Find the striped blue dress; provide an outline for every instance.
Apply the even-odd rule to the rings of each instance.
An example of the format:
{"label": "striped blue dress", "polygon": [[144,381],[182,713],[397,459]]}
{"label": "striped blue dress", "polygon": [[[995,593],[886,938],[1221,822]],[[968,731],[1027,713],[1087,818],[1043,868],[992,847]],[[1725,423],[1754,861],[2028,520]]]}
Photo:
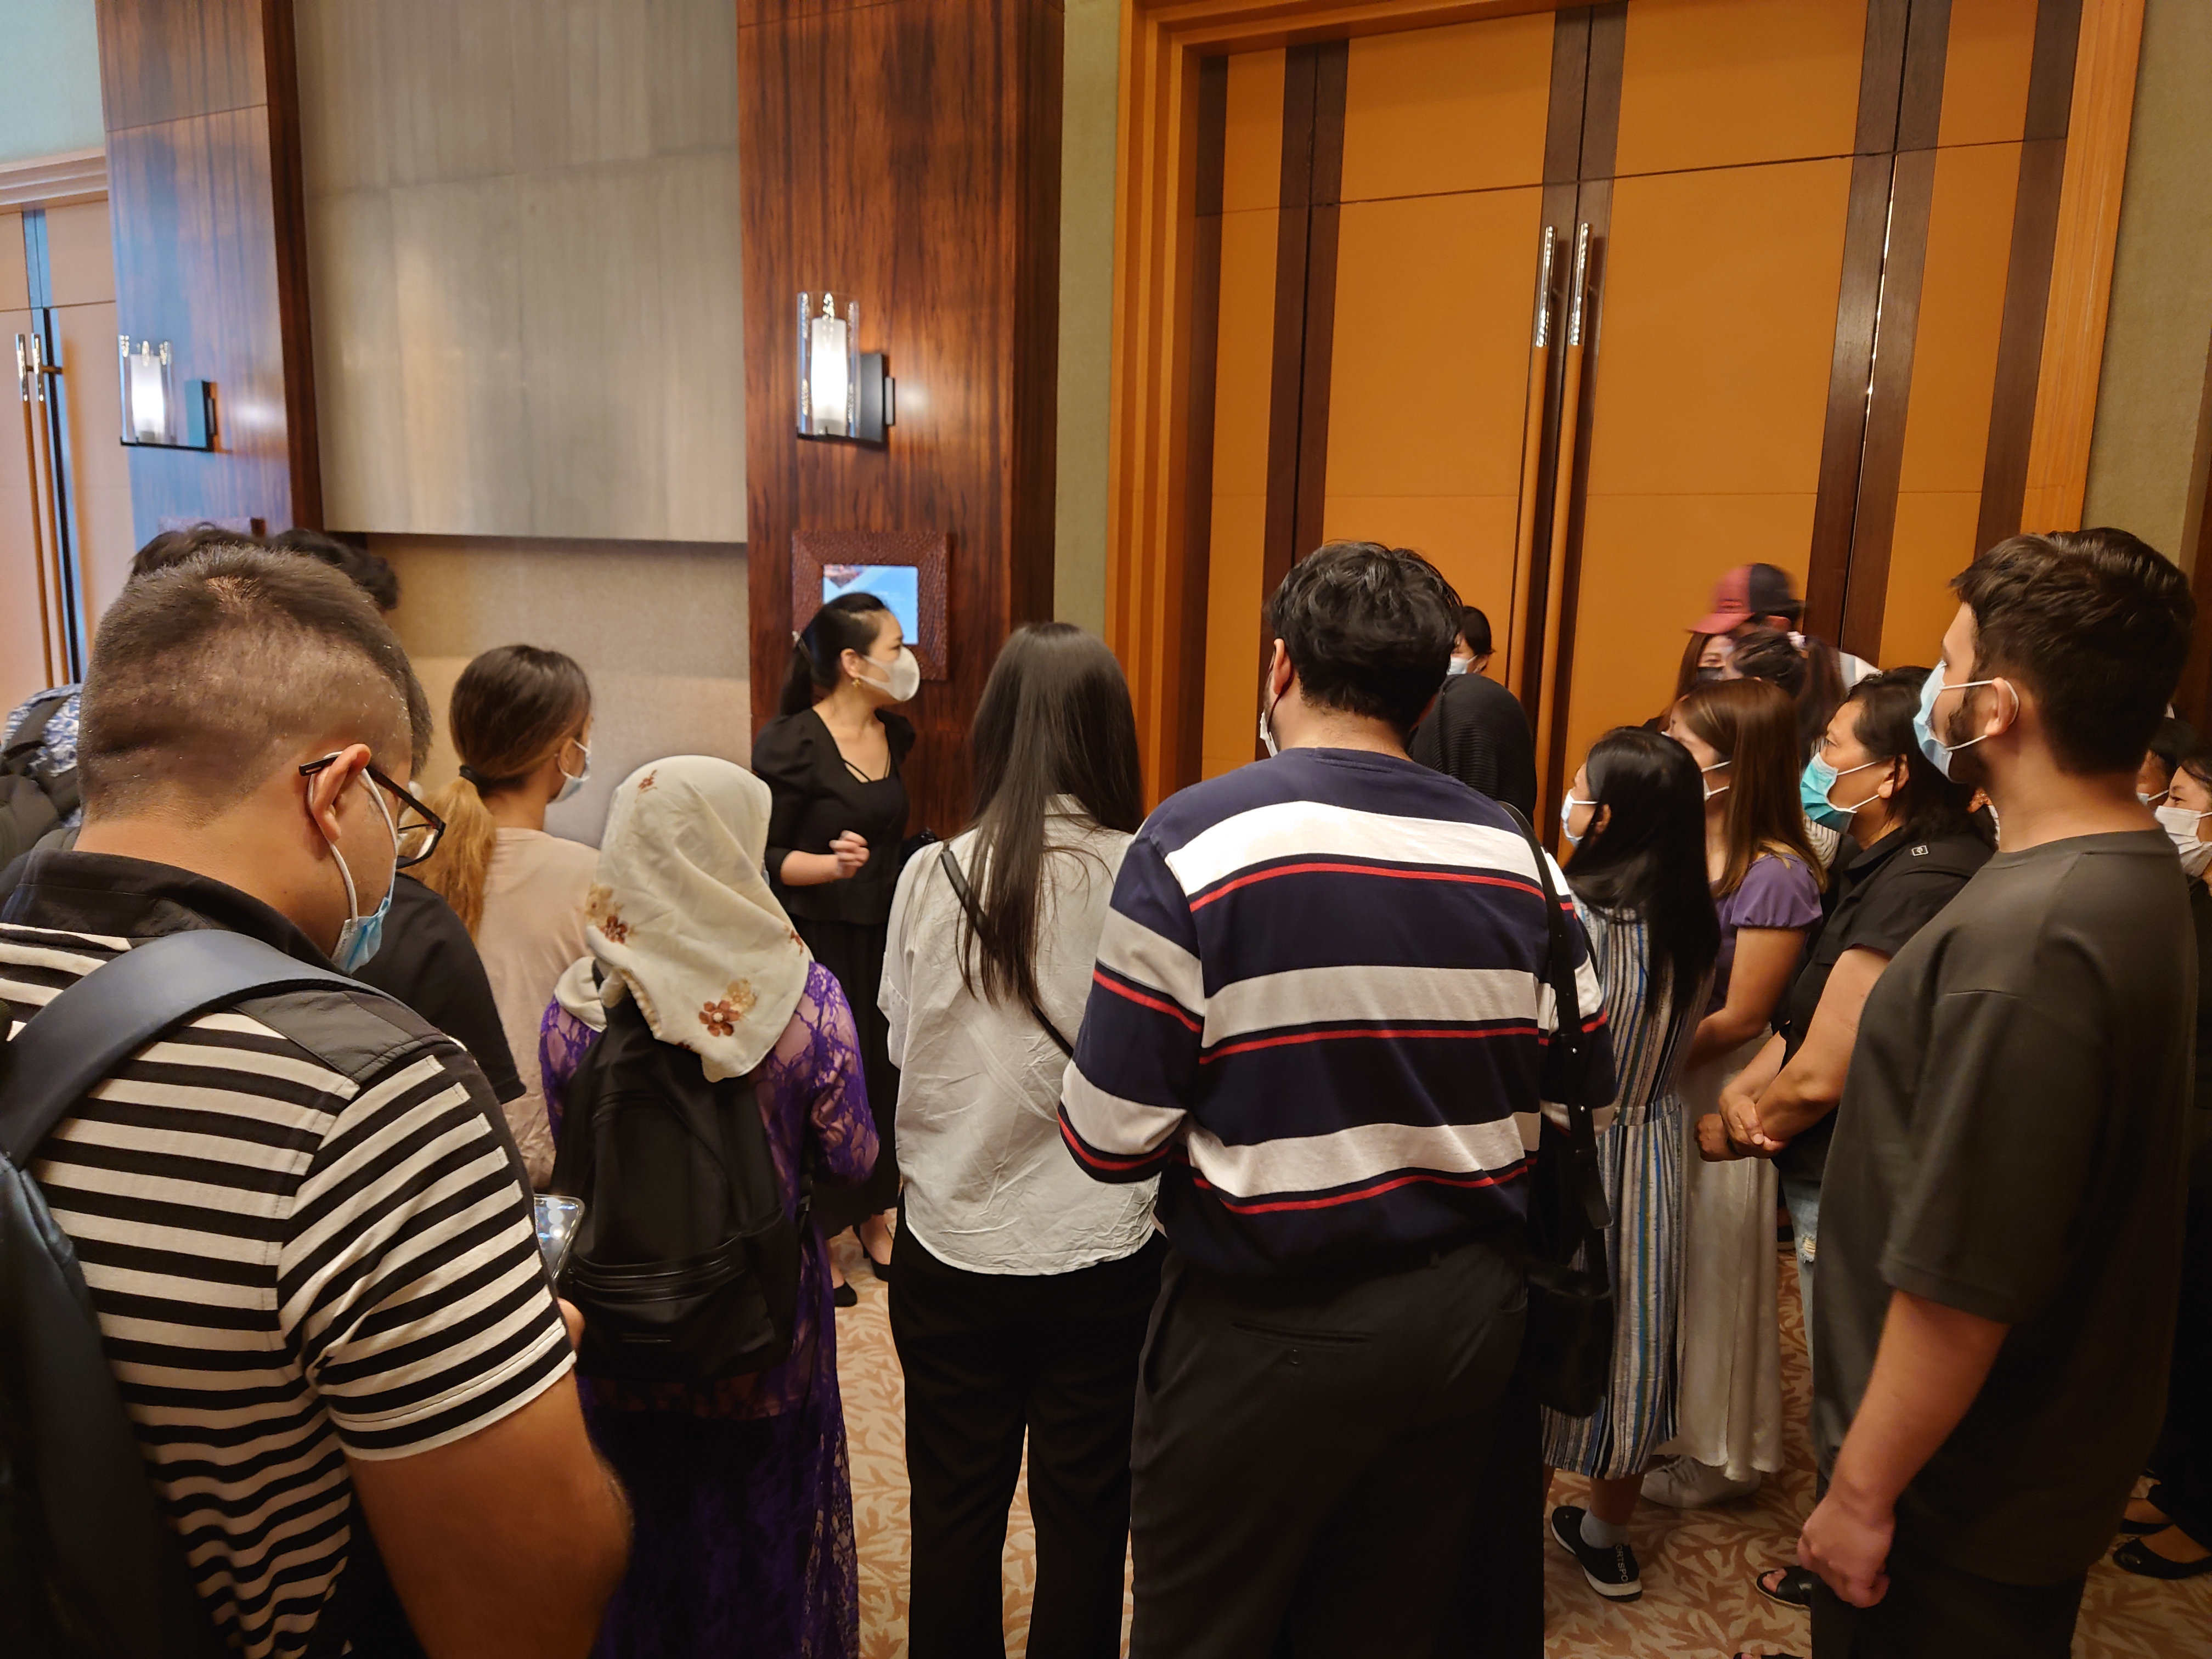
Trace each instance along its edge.
{"label": "striped blue dress", "polygon": [[1575,900],[1603,988],[1613,1033],[1619,1090],[1613,1123],[1596,1135],[1597,1152],[1613,1224],[1606,1235],[1615,1310],[1613,1379],[1606,1398],[1587,1419],[1544,1412],[1544,1454],[1547,1466],[1595,1478],[1620,1478],[1640,1474],[1654,1449],[1675,1433],[1678,1373],[1677,1335],[1682,1286],[1685,1145],[1679,1079],[1707,998],[1710,975],[1686,995],[1663,994],[1656,1011],[1647,1006],[1646,989],[1652,969],[1649,928],[1640,917],[1614,915]]}

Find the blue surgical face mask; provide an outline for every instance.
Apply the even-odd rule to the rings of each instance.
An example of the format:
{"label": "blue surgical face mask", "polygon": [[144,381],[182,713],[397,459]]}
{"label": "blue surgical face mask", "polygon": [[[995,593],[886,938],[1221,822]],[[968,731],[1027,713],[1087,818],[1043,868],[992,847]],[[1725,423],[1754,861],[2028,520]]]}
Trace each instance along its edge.
{"label": "blue surgical face mask", "polygon": [[1454,656],[1448,659],[1447,678],[1462,677],[1470,672],[1473,659]]}
{"label": "blue surgical face mask", "polygon": [[1878,797],[1879,791],[1850,807],[1838,807],[1830,802],[1828,794],[1840,777],[1887,763],[1875,760],[1839,772],[1816,754],[1808,761],[1801,776],[1801,804],[1807,816],[1814,823],[1841,832],[1847,830],[1856,812]]}
{"label": "blue surgical face mask", "polygon": [[1951,777],[1951,758],[1957,751],[1984,741],[1987,733],[1955,745],[1945,744],[1932,731],[1932,717],[1936,702],[1946,689],[1968,690],[1980,686],[2004,683],[1994,678],[1961,683],[1956,687],[1948,687],[1943,678],[1944,665],[1941,661],[1926,678],[1914,721],[1915,737],[1924,756],[1946,780]]}
{"label": "blue surgical face mask", "polygon": [[591,773],[591,746],[577,738],[574,744],[584,757],[583,769],[579,774],[570,775],[562,767],[562,784],[552,799],[551,805],[561,805],[573,799],[581,789]]}
{"label": "blue surgical face mask", "polygon": [[332,963],[343,972],[353,974],[374,958],[380,946],[383,926],[391,906],[398,873],[398,844],[395,822],[376,784],[364,775],[361,777],[382,815],[392,840],[394,866],[386,893],[375,912],[365,916],[359,915],[356,886],[344,858],[333,842],[331,849],[340,870],[347,896],[348,914],[331,953]]}

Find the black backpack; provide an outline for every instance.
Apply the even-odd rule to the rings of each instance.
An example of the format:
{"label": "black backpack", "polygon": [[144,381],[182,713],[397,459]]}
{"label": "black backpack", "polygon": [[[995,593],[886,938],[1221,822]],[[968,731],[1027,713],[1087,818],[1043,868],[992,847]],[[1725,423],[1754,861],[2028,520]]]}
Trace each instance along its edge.
{"label": "black backpack", "polygon": [[632,999],[609,1008],[606,1030],[587,1053],[569,1087],[551,1190],[583,1200],[586,1208],[560,1289],[586,1316],[578,1368],[588,1376],[638,1381],[696,1382],[761,1371],[788,1357],[796,1310],[803,1207],[797,1223],[788,1217],[751,1075],[708,1083],[696,1053],[656,1039]]}
{"label": "black backpack", "polygon": [[[139,945],[64,989],[0,1048],[0,1606],[8,1626],[7,1651],[75,1659],[210,1659],[230,1652],[188,1577],[180,1540],[165,1520],[104,1351],[98,1321],[70,1237],[54,1222],[27,1167],[55,1125],[126,1057],[192,1015],[251,996],[332,984],[360,994],[359,983],[242,934],[210,930],[173,934]],[[350,1635],[358,1651],[418,1653],[365,1527],[356,1518],[346,1570],[315,1631],[314,1654],[337,1654]]]}
{"label": "black backpack", "polygon": [[14,736],[0,751],[0,868],[39,843],[78,809],[80,796],[76,767],[55,769],[40,759],[46,726],[69,699],[68,689],[56,689],[34,700]]}

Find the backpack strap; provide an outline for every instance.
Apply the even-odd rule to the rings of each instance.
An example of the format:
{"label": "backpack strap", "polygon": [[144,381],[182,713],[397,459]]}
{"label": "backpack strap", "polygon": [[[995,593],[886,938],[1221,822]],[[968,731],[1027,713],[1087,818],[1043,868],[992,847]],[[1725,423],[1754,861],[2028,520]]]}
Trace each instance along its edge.
{"label": "backpack strap", "polygon": [[64,1115],[120,1062],[169,1029],[195,1015],[247,995],[326,984],[355,991],[370,989],[344,975],[305,963],[248,935],[222,930],[197,930],[149,939],[94,969],[58,994],[4,1046],[6,1088],[0,1090],[0,1151],[20,1168]]}
{"label": "backpack strap", "polygon": [[[1500,803],[1531,847],[1545,900],[1548,935],[1547,976],[1555,996],[1555,1041],[1561,1044],[1571,1073],[1577,1067],[1584,1035],[1573,965],[1573,945],[1566,918],[1568,913],[1552,878],[1550,861],[1525,817],[1510,804]],[[1569,1117],[1574,1188],[1589,1231],[1602,1233],[1611,1220],[1596,1157],[1593,1113],[1588,1106],[1563,1101]]]}
{"label": "backpack strap", "polygon": [[[980,906],[949,842],[941,847],[940,861],[973,930],[981,933],[982,920]],[[1062,1053],[1072,1059],[1073,1053],[1073,1045],[1049,1018],[1032,994],[1023,997],[1028,1012]]]}

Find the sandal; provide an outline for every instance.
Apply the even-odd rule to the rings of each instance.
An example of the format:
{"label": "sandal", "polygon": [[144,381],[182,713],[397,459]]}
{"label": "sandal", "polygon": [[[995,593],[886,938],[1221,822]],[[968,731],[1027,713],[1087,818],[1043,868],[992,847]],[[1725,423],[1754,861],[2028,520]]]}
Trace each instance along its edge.
{"label": "sandal", "polygon": [[1808,1610],[1811,1603],[1814,1576],[1810,1570],[1798,1565],[1768,1570],[1756,1576],[1753,1583],[1760,1594],[1771,1601],[1798,1610]]}

